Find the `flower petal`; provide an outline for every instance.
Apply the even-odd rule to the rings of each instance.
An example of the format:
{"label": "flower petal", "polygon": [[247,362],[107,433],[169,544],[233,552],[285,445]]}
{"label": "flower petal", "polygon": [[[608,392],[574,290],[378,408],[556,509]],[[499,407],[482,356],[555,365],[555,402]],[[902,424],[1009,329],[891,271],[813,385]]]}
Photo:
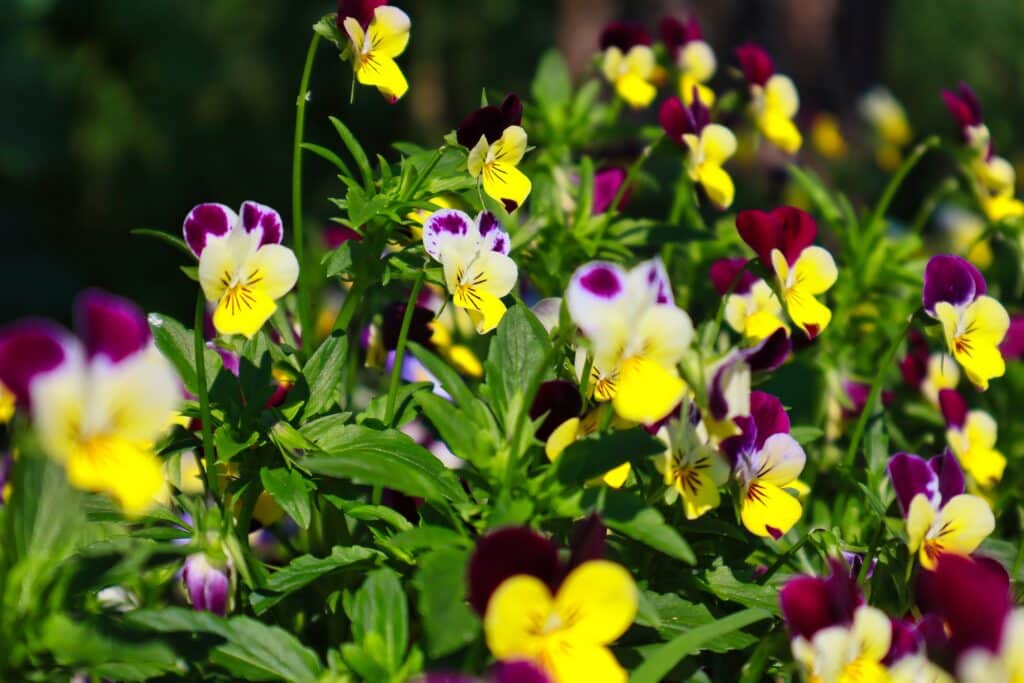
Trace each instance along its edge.
{"label": "flower petal", "polygon": [[261,291],[272,300],[276,300],[287,294],[296,285],[299,269],[297,260],[293,250],[277,244],[267,244],[260,248],[245,265],[245,281],[250,288]]}
{"label": "flower petal", "polygon": [[996,563],[983,562],[953,554],[940,556],[934,575],[934,589],[937,597],[936,608],[948,626],[953,654],[962,653],[973,648],[982,648],[998,653],[1002,641],[1003,629],[1012,608],[1009,578],[1004,570]]}
{"label": "flower petal", "polygon": [[832,255],[826,249],[816,246],[811,246],[803,249],[793,266],[793,273],[794,287],[808,294],[815,295],[824,293],[834,285],[838,276],[838,272]]}
{"label": "flower petal", "polygon": [[572,418],[578,418],[583,407],[579,389],[574,383],[560,379],[544,381],[539,387],[529,410],[530,420],[536,420],[544,416],[544,420],[537,429],[536,434],[538,439],[545,441],[559,425]]}
{"label": "flower petal", "polygon": [[423,224],[423,242],[426,253],[436,260],[440,261],[442,248],[446,242],[460,238],[471,243],[474,249],[479,240],[479,233],[476,226],[476,222],[466,213],[455,209],[441,209],[431,214]]}
{"label": "flower petal", "polygon": [[501,224],[491,211],[481,211],[475,221],[482,240],[482,248],[489,251],[493,251],[507,256],[511,249],[511,242],[508,233],[503,230]]}
{"label": "flower petal", "polygon": [[565,637],[556,637],[546,646],[545,659],[550,665],[552,679],[561,683],[583,683],[600,681],[604,683],[628,683],[628,674],[618,662],[612,652],[606,647]]}
{"label": "flower petal", "polygon": [[246,291],[227,290],[219,300],[213,314],[213,324],[218,333],[224,335],[241,334],[249,338],[255,335],[273,314],[277,308],[275,301],[264,291],[258,288]]}
{"label": "flower petal", "polygon": [[221,237],[226,236],[238,221],[238,217],[233,210],[223,204],[213,203],[204,203],[194,207],[185,218],[183,225],[183,233],[185,241],[196,257],[200,257],[207,243],[211,237]]}
{"label": "flower petal", "polygon": [[986,285],[983,277],[976,267],[967,260],[955,255],[936,255],[929,260],[925,269],[922,302],[925,310],[934,316],[936,304],[942,300],[956,307],[968,304],[986,291]]}
{"label": "flower petal", "polygon": [[583,563],[569,574],[559,589],[554,601],[554,610],[563,620],[565,637],[575,642],[599,645],[609,644],[622,635],[633,622],[638,608],[638,592],[635,582],[627,570],[620,565],[606,560],[592,560]]}
{"label": "flower petal", "polygon": [[748,293],[758,278],[746,268],[748,261],[743,258],[726,258],[719,259],[712,263],[709,274],[713,285],[720,295],[733,294],[742,295]]}
{"label": "flower petal", "polygon": [[675,369],[663,366],[654,361],[643,358],[630,358],[623,364],[613,401],[614,410],[621,418],[634,422],[647,424],[655,422],[669,413],[681,400],[687,387],[679,377]]}
{"label": "flower petal", "polygon": [[399,8],[388,5],[375,7],[373,19],[370,23],[367,31],[372,52],[393,59],[403,53],[409,41],[409,35],[411,23],[407,14]]}
{"label": "flower petal", "polygon": [[806,455],[799,443],[788,434],[778,433],[768,437],[759,452],[759,467],[756,475],[759,480],[774,484],[780,487],[785,486],[798,478],[806,463]]}
{"label": "flower petal", "polygon": [[922,495],[936,507],[940,500],[938,475],[928,464],[926,460],[916,455],[900,452],[892,457],[887,466],[888,472],[901,509],[905,517],[909,515],[911,503],[918,494]]}
{"label": "flower petal", "polygon": [[798,499],[774,484],[756,479],[749,486],[741,502],[741,519],[745,527],[752,533],[758,536],[778,539],[795,525],[802,515],[802,506]]}
{"label": "flower petal", "polygon": [[[570,279],[566,292],[566,302],[569,313],[573,321],[592,341],[605,339],[613,334],[617,337],[627,332],[625,321],[629,312],[626,271],[616,264],[602,261],[593,261],[577,268]],[[618,345],[624,344],[624,339]]]}
{"label": "flower petal", "polygon": [[814,242],[817,232],[817,225],[809,214],[795,207],[783,206],[769,212],[750,210],[740,212],[736,219],[737,228],[741,237],[757,254],[765,268],[772,268],[771,250],[776,249],[782,252],[788,264],[794,264],[801,253]]}
{"label": "flower petal", "polygon": [[277,211],[265,205],[252,201],[244,201],[241,207],[241,216],[243,229],[249,233],[259,231],[261,236],[259,245],[280,244],[283,236],[283,224],[280,216]]}
{"label": "flower petal", "polygon": [[945,504],[940,513],[941,529],[940,538],[944,551],[965,555],[974,552],[984,539],[990,535],[996,526],[991,508],[983,498],[968,494],[963,494],[954,497]]}
{"label": "flower petal", "polygon": [[935,473],[938,483],[939,505],[941,507],[954,497],[964,493],[965,483],[963,473],[956,458],[947,450],[944,454],[933,457],[928,461],[928,466]]}
{"label": "flower petal", "polygon": [[693,337],[693,327],[689,314],[671,304],[659,304],[649,308],[637,322],[633,333],[636,337],[638,346],[643,349],[643,358],[652,360],[659,365],[666,367],[674,366],[682,359],[689,347]]}
{"label": "flower petal", "polygon": [[97,289],[91,289],[79,295],[75,303],[76,328],[90,358],[100,355],[115,363],[144,349],[152,337],[145,314],[132,301],[111,295]]}
{"label": "flower petal", "polygon": [[0,332],[0,383],[16,397],[17,401],[27,406],[30,402],[31,387],[34,379],[61,366],[69,356],[69,346],[77,347],[77,341],[63,329],[48,321],[33,319],[27,319],[5,326]]}
{"label": "flower petal", "polygon": [[518,574],[504,580],[493,593],[487,605],[484,620],[484,629],[487,644],[493,655],[499,660],[518,658],[538,659],[546,640],[536,626],[546,624],[553,606],[551,594],[547,585],[535,576],[524,574]]}
{"label": "flower petal", "polygon": [[356,73],[358,81],[364,85],[376,86],[383,96],[392,103],[404,96],[408,89],[408,83],[404,75],[394,59],[383,54],[371,53],[358,62]]}
{"label": "flower petal", "polygon": [[963,397],[954,389],[941,389],[938,395],[940,407],[947,425],[948,426],[956,429],[960,429],[964,426],[967,416],[967,404]]}

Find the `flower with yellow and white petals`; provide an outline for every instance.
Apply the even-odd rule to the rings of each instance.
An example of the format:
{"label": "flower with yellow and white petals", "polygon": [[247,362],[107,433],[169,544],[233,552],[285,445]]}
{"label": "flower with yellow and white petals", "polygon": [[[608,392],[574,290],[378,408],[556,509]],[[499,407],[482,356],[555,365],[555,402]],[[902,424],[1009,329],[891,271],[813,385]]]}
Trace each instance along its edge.
{"label": "flower with yellow and white petals", "polygon": [[736,55],[747,82],[750,94],[750,110],[756,125],[763,136],[779,149],[788,154],[795,154],[802,145],[802,135],[793,121],[800,107],[799,97],[795,86],[789,77],[776,73],[772,59],[762,47],[751,42],[736,48]]}
{"label": "flower with yellow and white petals", "polygon": [[886,88],[879,86],[869,91],[860,98],[859,109],[862,116],[872,128],[877,139],[875,153],[876,161],[881,168],[888,171],[896,170],[902,160],[902,149],[912,141],[913,133],[904,107]]}
{"label": "flower with yellow and white petals", "polygon": [[462,121],[456,131],[457,142],[468,150],[468,169],[471,176],[479,179],[486,194],[501,203],[506,211],[511,213],[521,206],[531,191],[532,184],[528,177],[519,170],[518,166],[527,149],[527,134],[520,125],[523,109],[520,99],[514,94],[509,94],[500,106],[488,105],[473,112]]}
{"label": "flower with yellow and white petals", "polygon": [[657,435],[666,445],[664,456],[655,463],[663,475],[665,484],[678,491],[686,519],[696,519],[721,504],[719,490],[728,480],[730,472],[729,464],[708,442],[708,434],[701,421],[699,411],[685,400],[678,416],[672,418],[667,425],[661,427]]}
{"label": "flower with yellow and white petals", "polygon": [[779,329],[789,330],[784,321],[783,307],[769,284],[746,269],[747,260],[742,258],[718,259],[711,265],[710,276],[717,293],[726,296],[724,318],[732,329],[752,341],[759,341],[768,337]]}
{"label": "flower with yellow and white petals", "polygon": [[408,91],[408,84],[395,59],[403,53],[409,43],[410,20],[407,14],[399,8],[370,0],[340,0],[337,20],[339,28],[343,28],[351,41],[347,54],[351,55],[356,79],[363,85],[375,86],[389,102],[394,103]]}
{"label": "flower with yellow and white petals", "polygon": [[613,22],[604,29],[600,37],[601,57],[601,70],[608,82],[614,85],[617,94],[632,108],[639,109],[649,106],[656,96],[656,89],[652,82],[654,78],[656,63],[654,54],[650,46],[651,40],[645,29],[637,24],[622,22]]}

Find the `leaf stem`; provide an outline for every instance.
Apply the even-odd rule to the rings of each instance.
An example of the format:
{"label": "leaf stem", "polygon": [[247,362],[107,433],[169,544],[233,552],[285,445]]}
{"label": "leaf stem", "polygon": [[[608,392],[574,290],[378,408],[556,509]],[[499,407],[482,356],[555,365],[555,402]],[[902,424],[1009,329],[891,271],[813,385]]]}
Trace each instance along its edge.
{"label": "leaf stem", "polygon": [[424,281],[425,271],[421,270],[414,283],[404,311],[398,340],[395,353],[390,384],[387,397],[385,423],[390,425],[394,418],[395,405],[409,330],[419,293]]}
{"label": "leaf stem", "polygon": [[200,409],[201,430],[204,460],[206,464],[205,471],[205,480],[207,491],[220,505],[220,497],[215,458],[215,452],[212,433],[212,421],[208,391],[205,362],[205,354],[206,346],[203,334],[206,308],[206,299],[201,289],[197,297],[194,325],[194,345],[196,376],[196,386]]}

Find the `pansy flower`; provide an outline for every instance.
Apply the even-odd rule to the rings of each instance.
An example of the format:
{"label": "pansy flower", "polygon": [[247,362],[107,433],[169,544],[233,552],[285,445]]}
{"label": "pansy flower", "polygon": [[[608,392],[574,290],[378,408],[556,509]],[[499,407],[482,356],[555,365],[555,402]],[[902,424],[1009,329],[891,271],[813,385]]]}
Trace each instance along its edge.
{"label": "pansy flower", "polygon": [[183,232],[186,243],[199,260],[199,281],[207,301],[216,304],[212,320],[217,332],[224,335],[239,334],[252,338],[276,310],[276,302],[292,289],[298,277],[298,265],[294,252],[280,244],[283,236],[282,222],[278,213],[270,208],[252,201],[242,203],[239,215],[225,205],[213,203],[200,204],[193,208],[185,218]]}
{"label": "pansy flower", "polygon": [[742,258],[730,258],[716,260],[710,268],[710,276],[713,286],[720,295],[726,296],[724,318],[731,328],[748,339],[758,341],[766,338],[780,328],[789,331],[783,320],[783,307],[769,284],[746,269],[747,260]]}
{"label": "pansy flower", "polygon": [[961,257],[950,255],[937,255],[929,260],[924,273],[923,305],[926,312],[941,323],[948,350],[963,368],[969,380],[980,390],[987,390],[990,379],[1002,376],[1005,371],[1005,364],[999,349],[1009,327],[1009,315],[996,299],[986,295],[986,282],[978,269]]}
{"label": "pansy flower", "polygon": [[509,237],[493,214],[486,211],[479,213],[475,220],[461,210],[445,209],[433,213],[423,225],[423,242],[426,252],[435,260],[442,264],[446,286],[456,306],[468,312],[480,334],[487,333],[496,327],[507,309],[501,298],[509,293],[517,280],[518,270],[514,261],[508,256],[511,246]]}
{"label": "pansy flower", "polygon": [[981,410],[969,410],[963,397],[955,390],[947,389],[940,392],[939,399],[943,415],[947,424],[946,438],[950,448],[963,468],[979,486],[986,488],[991,487],[1001,479],[1006,465],[1006,457],[995,448],[997,440],[997,424],[990,414]]}
{"label": "pansy flower", "polygon": [[906,522],[909,551],[918,553],[922,568],[934,570],[938,558],[945,553],[966,554],[972,553],[994,529],[994,517],[989,505],[982,498],[964,493],[965,485],[963,474],[954,456],[948,453],[926,460],[916,455],[901,452],[893,456],[888,464],[888,472]]}
{"label": "pansy flower", "polygon": [[719,124],[710,123],[710,114],[699,95],[694,95],[691,106],[686,106],[679,98],[671,97],[663,103],[659,115],[660,122],[667,136],[687,152],[686,169],[691,179],[702,186],[713,204],[721,210],[730,206],[735,194],[734,182],[722,165],[736,152],[736,138],[728,128]]}
{"label": "pansy flower", "polygon": [[845,157],[849,148],[843,134],[839,119],[833,114],[829,112],[819,112],[812,117],[810,128],[810,137],[813,148],[823,157],[831,161],[839,160]]}
{"label": "pansy flower", "polygon": [[608,82],[614,85],[617,94],[632,107],[636,109],[644,108],[651,104],[656,94],[656,89],[652,82],[655,71],[655,56],[650,46],[651,40],[646,30],[641,25],[627,22],[614,22],[605,27],[600,36],[601,62],[601,70]]}
{"label": "pansy flower", "polygon": [[1019,360],[1024,358],[1024,315],[1018,314],[1011,315],[1008,331],[1000,347],[1000,352],[1006,360]]}
{"label": "pansy flower", "polygon": [[750,108],[756,125],[763,136],[785,153],[794,154],[802,145],[802,137],[793,120],[799,109],[799,97],[795,86],[789,77],[776,73],[772,59],[762,47],[753,43],[748,43],[736,48],[736,55],[748,85],[751,101]]}
{"label": "pansy flower", "polygon": [[668,423],[660,428],[657,435],[666,445],[664,456],[655,463],[663,474],[665,484],[675,489],[678,493],[687,519],[696,519],[721,504],[719,490],[728,480],[730,472],[729,464],[708,442],[708,434],[700,418],[700,411],[685,400],[678,415],[671,418]]}
{"label": "pansy flower", "polygon": [[394,103],[408,91],[408,84],[395,59],[403,53],[409,43],[410,19],[405,12],[380,0],[339,0],[337,26],[345,30],[351,42],[344,55],[351,56],[356,79],[362,84],[377,87],[379,91],[389,102]]}
{"label": "pansy flower", "polygon": [[570,280],[566,295],[567,306],[573,321],[589,342],[593,361],[588,385],[597,401],[611,400],[616,413],[625,420],[648,424],[663,418],[684,397],[685,385],[676,368],[689,346],[693,335],[692,323],[687,313],[676,306],[664,266],[658,258],[640,264],[628,272],[619,265],[601,261],[590,262],[577,269]]}
{"label": "pansy flower", "polygon": [[469,114],[456,129],[457,142],[469,150],[468,169],[472,177],[481,179],[483,189],[486,194],[502,204],[506,211],[511,213],[521,206],[531,191],[532,185],[528,177],[519,170],[518,166],[527,149],[527,135],[524,129],[520,126],[523,108],[520,99],[514,94],[509,94],[500,106],[488,105]]}
{"label": "pansy flower", "polygon": [[763,266],[774,273],[789,318],[811,339],[824,331],[831,319],[831,311],[815,297],[830,290],[839,275],[832,255],[822,247],[813,245],[818,226],[810,215],[796,207],[784,206],[770,211],[748,210],[738,213],[736,224],[740,236],[757,254]]}
{"label": "pansy flower", "polygon": [[982,155],[988,156],[992,153],[991,137],[988,129],[985,124],[981,105],[974,92],[966,82],[960,82],[954,91],[944,89],[941,96],[956,126],[962,141]]}
{"label": "pansy flower", "polygon": [[182,397],[179,380],[170,364],[155,347],[145,315],[133,303],[93,289],[77,297],[75,317],[79,338],[48,322],[28,319],[0,330],[0,379],[30,411],[33,425],[44,453],[65,466],[69,481],[75,488],[110,494],[128,515],[140,515],[155,502],[165,485],[162,463],[154,451],[154,443],[171,423]]}
{"label": "pansy flower", "polygon": [[698,20],[691,15],[685,22],[672,16],[666,16],[661,21],[659,27],[662,40],[670,56],[679,70],[679,95],[687,106],[691,105],[696,94],[709,106],[713,105],[715,100],[714,92],[705,84],[715,75],[717,63],[714,51],[704,39]]}
{"label": "pansy flower", "polygon": [[891,171],[897,168],[902,159],[902,150],[911,140],[913,134],[905,110],[902,105],[886,88],[879,86],[872,89],[862,96],[858,104],[861,115],[874,130],[877,140],[875,155],[877,164],[883,169]]}
{"label": "pansy flower", "polygon": [[789,433],[790,425],[789,419],[779,399],[762,391],[753,391],[750,396],[749,416],[736,418],[741,434],[724,439],[719,447],[732,463],[733,471],[740,488],[740,509],[742,523],[752,534],[779,539],[802,517],[802,505],[796,497],[784,489],[793,487],[805,465],[806,455],[803,449]]}
{"label": "pansy flower", "polygon": [[959,367],[954,358],[948,354],[939,352],[932,353],[923,334],[917,330],[911,330],[908,335],[909,342],[907,355],[900,361],[900,370],[904,380],[910,386],[919,390],[934,407],[939,408],[939,393],[945,389],[954,389],[958,386],[960,379]]}

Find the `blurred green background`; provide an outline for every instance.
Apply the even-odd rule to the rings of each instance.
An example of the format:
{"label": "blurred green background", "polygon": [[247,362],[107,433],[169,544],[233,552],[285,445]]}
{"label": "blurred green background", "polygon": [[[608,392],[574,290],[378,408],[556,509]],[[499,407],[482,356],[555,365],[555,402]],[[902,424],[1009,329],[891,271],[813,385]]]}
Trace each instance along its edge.
{"label": "blurred green background", "polygon": [[[311,25],[335,7],[327,0],[4,0],[0,32],[0,264],[0,322],[31,313],[67,320],[73,293],[92,285],[136,298],[145,308],[187,317],[195,291],[178,269],[183,257],[166,245],[128,233],[139,226],[177,232],[188,209],[200,201],[220,201],[233,206],[251,198],[278,208],[288,224],[294,103]],[[586,0],[409,0],[397,3],[413,17],[411,46],[400,61],[412,84],[408,97],[391,107],[371,89],[359,88],[354,107],[347,103],[351,73],[330,45],[321,46],[313,78],[306,139],[336,147],[327,115],[342,116],[371,152],[389,153],[388,143],[401,138],[432,146],[479,102],[481,88],[525,92],[539,57],[548,46],[559,45],[578,74],[588,67],[602,24],[616,17],[642,20],[655,32],[660,15],[695,10],[723,64],[732,64],[731,47],[751,38],[763,42],[799,84],[805,109],[827,108],[855,118],[855,96],[877,82],[886,83],[907,107],[917,134],[952,131],[938,93],[962,78],[974,85],[984,104],[989,125],[1004,154],[1019,146],[1024,110],[1019,88],[1024,72],[1024,4],[1019,0],[953,1],[708,0],[691,2]],[[340,193],[328,164],[309,156],[306,162],[306,212],[312,227],[332,215],[326,197]]]}

